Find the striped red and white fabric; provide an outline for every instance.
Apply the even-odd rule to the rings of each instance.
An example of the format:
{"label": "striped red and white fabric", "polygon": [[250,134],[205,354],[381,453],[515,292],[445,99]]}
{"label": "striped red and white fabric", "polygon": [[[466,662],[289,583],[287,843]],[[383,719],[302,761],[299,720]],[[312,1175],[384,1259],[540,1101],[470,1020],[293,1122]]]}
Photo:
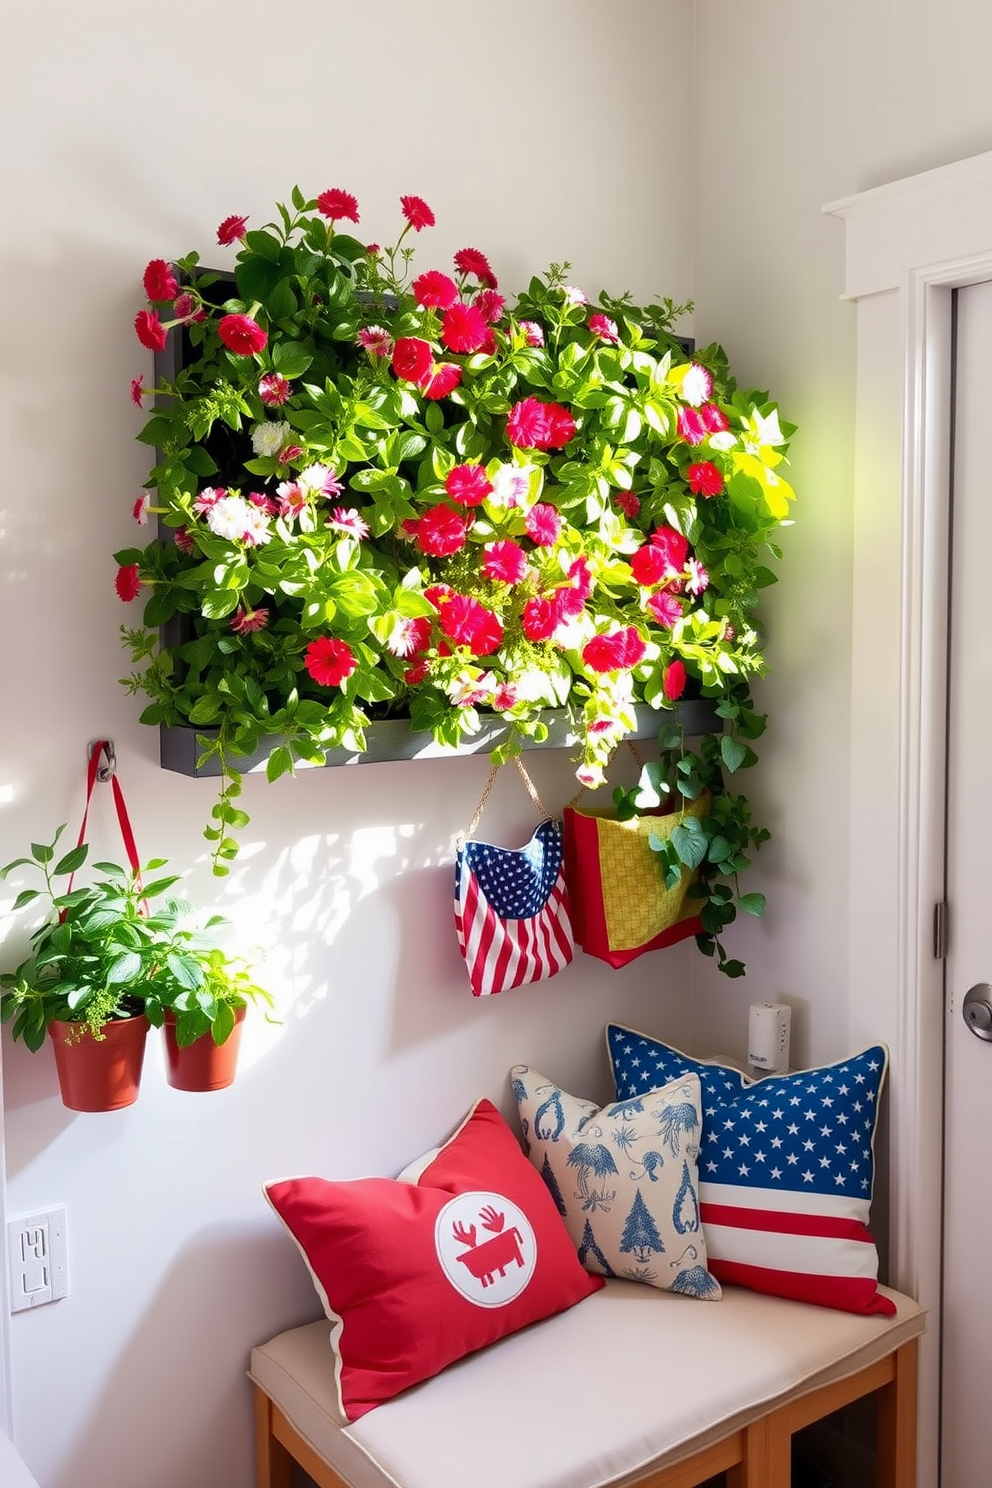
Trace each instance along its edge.
{"label": "striped red and white fabric", "polygon": [[720,1282],[852,1312],[892,1314],[895,1306],[878,1289],[878,1252],[868,1227],[873,1184],[873,1146],[879,1100],[887,1066],[886,1047],[877,1044],[835,1065],[752,1081],[738,1071],[711,1061],[698,1061],[651,1037],[611,1024],[606,1034],[619,1100],[627,1100],[692,1071],[700,1076],[704,1109],[698,1162],[700,1210],[710,1269]]}
{"label": "striped red and white fabric", "polygon": [[563,867],[563,844],[560,823],[550,818],[543,820],[523,849],[510,849],[471,839],[460,846],[456,859],[454,916],[457,936],[474,996],[486,996],[549,978],[563,969],[573,959],[574,947]]}

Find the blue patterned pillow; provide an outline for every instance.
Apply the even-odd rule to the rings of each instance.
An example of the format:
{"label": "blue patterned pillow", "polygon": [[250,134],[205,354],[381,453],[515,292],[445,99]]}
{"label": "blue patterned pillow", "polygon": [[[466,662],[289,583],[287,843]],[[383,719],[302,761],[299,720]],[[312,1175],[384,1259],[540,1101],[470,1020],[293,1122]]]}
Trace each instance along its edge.
{"label": "blue patterned pillow", "polygon": [[544,1179],[585,1268],[601,1275],[626,1278],[697,1297],[718,1299],[722,1291],[708,1269],[697,1191],[697,1157],[700,1126],[699,1079],[690,1073],[666,1086],[598,1110],[594,1103],[571,1096],[529,1066],[515,1066],[510,1073],[528,1155]]}
{"label": "blue patterned pillow", "polygon": [[877,1290],[878,1254],[868,1228],[874,1175],[873,1148],[880,1095],[887,1066],[887,1049],[879,1044],[830,1066],[752,1081],[734,1069],[693,1058],[658,1040],[611,1023],[605,1033],[619,1101],[632,1098],[666,1081],[697,1075],[702,1089],[702,1136],[699,1159],[701,1216],[712,1270],[719,1279],[760,1291],[854,1312],[893,1314],[895,1306]]}

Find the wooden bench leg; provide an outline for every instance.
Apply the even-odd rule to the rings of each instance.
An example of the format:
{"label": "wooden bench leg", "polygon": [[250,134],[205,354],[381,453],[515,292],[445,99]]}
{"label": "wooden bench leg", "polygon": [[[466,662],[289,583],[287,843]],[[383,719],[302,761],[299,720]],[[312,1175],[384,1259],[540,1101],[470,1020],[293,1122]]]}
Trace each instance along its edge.
{"label": "wooden bench leg", "polygon": [[758,1419],[745,1429],[743,1460],[727,1472],[727,1488],[790,1488],[791,1476],[791,1433],[786,1412],[777,1411]]}
{"label": "wooden bench leg", "polygon": [[916,1481],[918,1341],[913,1339],[897,1350],[893,1357],[895,1378],[877,1392],[877,1488],[915,1488]]}
{"label": "wooden bench leg", "polygon": [[293,1459],[285,1447],[274,1436],[272,1428],[272,1404],[268,1396],[256,1386],[254,1394],[255,1424],[255,1488],[293,1488],[294,1474]]}

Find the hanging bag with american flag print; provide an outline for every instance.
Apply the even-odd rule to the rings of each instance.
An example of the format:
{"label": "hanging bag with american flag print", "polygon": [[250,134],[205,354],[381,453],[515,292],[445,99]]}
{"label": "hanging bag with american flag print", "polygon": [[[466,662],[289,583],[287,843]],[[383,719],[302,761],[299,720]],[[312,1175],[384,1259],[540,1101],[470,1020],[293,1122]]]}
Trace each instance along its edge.
{"label": "hanging bag with american flag print", "polygon": [[499,767],[493,767],[481,800],[467,832],[460,838],[456,857],[454,917],[459,946],[467,967],[472,993],[476,996],[490,995],[549,978],[564,968],[574,957],[573,939],[563,867],[562,824],[547,814],[519,756],[514,762],[542,818],[528,843],[520,849],[510,849],[473,839]]}

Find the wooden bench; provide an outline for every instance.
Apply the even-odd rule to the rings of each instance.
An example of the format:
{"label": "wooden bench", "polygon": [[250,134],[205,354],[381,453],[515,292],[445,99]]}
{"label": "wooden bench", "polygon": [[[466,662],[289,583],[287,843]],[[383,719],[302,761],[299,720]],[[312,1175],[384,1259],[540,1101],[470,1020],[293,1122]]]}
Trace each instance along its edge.
{"label": "wooden bench", "polygon": [[896,1317],[860,1317],[726,1286],[722,1301],[706,1302],[612,1279],[603,1290],[563,1312],[468,1357],[347,1426],[335,1421],[332,1355],[326,1319],[290,1330],[253,1350],[250,1369],[256,1400],[256,1488],[292,1488],[296,1462],[323,1488],[688,1488],[725,1471],[728,1488],[789,1488],[792,1434],[867,1394],[877,1397],[877,1488],[916,1488],[916,1355],[926,1313],[914,1301],[883,1287],[897,1305]]}

